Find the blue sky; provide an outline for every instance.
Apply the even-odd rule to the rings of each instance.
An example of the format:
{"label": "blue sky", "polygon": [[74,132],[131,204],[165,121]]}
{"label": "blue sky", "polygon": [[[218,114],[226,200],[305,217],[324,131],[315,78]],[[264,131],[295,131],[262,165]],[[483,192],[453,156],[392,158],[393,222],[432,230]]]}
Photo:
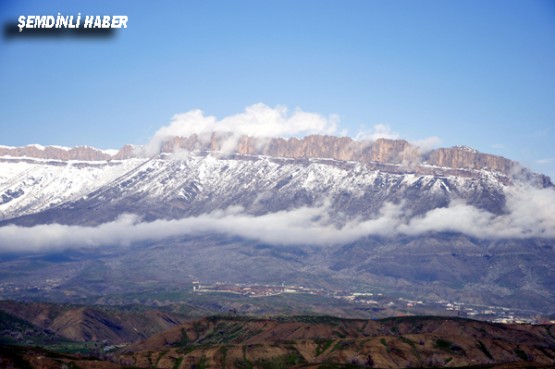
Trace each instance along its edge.
{"label": "blue sky", "polygon": [[272,107],[282,105],[324,115],[338,114],[340,128],[352,135],[384,123],[403,138],[415,140],[438,135],[442,146],[467,145],[479,150],[509,157],[555,178],[555,2],[531,0],[449,1],[294,0],[276,1],[112,1],[40,0],[36,1],[3,1],[0,6],[1,27],[23,15],[76,14],[129,15],[129,28],[117,31],[110,39],[64,38],[25,39],[3,35],[0,41],[0,144],[16,146],[34,143],[71,146],[88,145],[104,148],[118,148],[126,143],[145,144],[160,127],[168,124],[174,114],[199,109],[219,118],[242,112],[247,106],[260,102]]}

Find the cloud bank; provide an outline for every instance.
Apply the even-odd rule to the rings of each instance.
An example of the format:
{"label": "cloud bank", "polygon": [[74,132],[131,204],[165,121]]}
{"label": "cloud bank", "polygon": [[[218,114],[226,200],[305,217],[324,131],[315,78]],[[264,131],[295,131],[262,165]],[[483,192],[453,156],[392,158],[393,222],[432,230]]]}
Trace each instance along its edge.
{"label": "cloud bank", "polygon": [[333,115],[326,117],[317,113],[305,112],[298,108],[291,111],[286,106],[279,106],[272,108],[262,103],[258,103],[248,107],[241,113],[225,117],[219,120],[215,116],[206,115],[200,110],[192,110],[188,112],[174,115],[170,124],[159,129],[148,144],[148,151],[156,151],[162,142],[171,137],[187,137],[193,134],[200,135],[215,132],[231,133],[239,136],[246,135],[256,137],[295,137],[316,134],[332,135],[337,133],[338,115]]}
{"label": "cloud bank", "polygon": [[0,227],[0,252],[37,252],[61,250],[71,248],[90,248],[107,246],[130,245],[135,243],[161,240],[171,237],[206,234],[218,234],[241,237],[277,245],[327,245],[348,243],[367,236],[377,235],[387,237],[401,235],[418,236],[433,232],[456,232],[483,239],[518,238],[555,238],[555,191],[551,189],[535,189],[525,186],[507,189],[507,212],[502,215],[495,215],[459,201],[453,201],[448,207],[433,209],[421,216],[411,217],[401,204],[385,204],[373,219],[352,219],[340,226],[333,224],[329,205],[306,207],[255,216],[247,214],[242,207],[233,207],[198,216],[174,220],[159,220],[143,223],[137,215],[124,214],[116,220],[96,227],[71,226],[56,224],[25,227],[12,225]]}
{"label": "cloud bank", "polygon": [[385,124],[375,124],[371,130],[367,131],[362,131],[358,133],[355,137],[356,140],[367,140],[374,141],[381,138],[388,139],[399,139],[400,137],[399,133],[393,131],[391,127]]}
{"label": "cloud bank", "polygon": [[[232,150],[237,143],[238,136],[248,136],[262,138],[268,138],[279,137],[283,138],[296,137],[300,138],[309,135],[347,135],[347,130],[339,130],[338,126],[340,119],[336,114],[326,117],[320,113],[306,112],[298,108],[291,110],[284,106],[270,107],[262,103],[247,106],[243,112],[218,119],[198,109],[175,115],[169,125],[164,126],[157,131],[146,146],[145,151],[149,156],[158,153],[163,142],[173,137],[188,137],[195,134],[208,140],[211,133],[229,133],[233,135],[227,139],[227,143],[223,145],[226,150]],[[400,135],[387,124],[376,124],[369,130],[360,132],[352,136],[356,139],[371,142],[381,138],[390,139],[399,139]],[[440,140],[435,136],[416,141],[410,142],[426,152],[439,145]]]}

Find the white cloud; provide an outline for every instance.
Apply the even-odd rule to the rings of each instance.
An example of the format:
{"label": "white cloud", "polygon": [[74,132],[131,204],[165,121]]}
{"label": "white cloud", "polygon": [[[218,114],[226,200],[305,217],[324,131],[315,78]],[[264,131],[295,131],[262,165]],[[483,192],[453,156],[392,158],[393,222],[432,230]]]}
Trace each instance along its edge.
{"label": "white cloud", "polygon": [[552,210],[555,206],[555,191],[551,188],[539,189],[523,185],[516,185],[506,189],[506,214],[496,215],[469,205],[459,201],[452,202],[449,207],[433,209],[421,217],[413,218],[406,224],[402,225],[397,229],[401,233],[411,235],[417,235],[428,232],[441,232],[445,231],[461,233],[480,238],[525,238],[532,237],[555,238],[555,214]]}
{"label": "white cloud", "polygon": [[504,238],[527,238],[532,237],[555,238],[555,189],[537,189],[526,186],[516,186],[507,189],[507,213],[502,215],[496,215],[459,201],[452,202],[449,207],[433,209],[421,216],[412,217],[403,205],[385,204],[379,213],[372,219],[352,219],[340,227],[332,223],[328,204],[317,207],[304,207],[257,216],[249,215],[241,207],[233,207],[198,216],[174,220],[158,220],[144,223],[135,215],[124,215],[114,221],[95,227],[71,226],[55,224],[26,227],[12,225],[0,227],[0,252],[28,252],[121,245],[131,245],[138,242],[161,240],[170,237],[212,233],[242,237],[278,245],[323,245],[348,243],[363,237],[373,235],[387,236],[406,235],[416,236],[432,232],[456,232],[487,239]]}
{"label": "white cloud", "polygon": [[375,141],[380,138],[389,139],[399,139],[400,137],[399,133],[393,131],[389,125],[385,124],[375,124],[370,131],[362,131],[358,133],[355,137],[356,140],[362,140]]}
{"label": "white cloud", "polygon": [[305,112],[298,108],[291,112],[284,105],[273,108],[261,103],[246,107],[244,112],[226,117],[219,120],[213,116],[206,115],[200,110],[194,110],[174,116],[170,124],[159,129],[155,134],[147,146],[147,152],[152,154],[158,151],[162,142],[171,137],[187,137],[193,134],[201,135],[216,132],[228,132],[238,136],[246,135],[257,137],[296,137],[315,134],[334,135],[337,131],[338,116],[334,115],[327,117],[317,113]]}
{"label": "white cloud", "polygon": [[[161,145],[166,141],[174,137],[188,137],[196,133],[198,141],[205,145],[210,142],[212,133],[220,133],[231,134],[220,138],[220,150],[224,152],[233,152],[241,136],[259,137],[258,144],[262,146],[269,142],[263,139],[278,137],[284,138],[295,137],[299,138],[309,135],[338,135],[347,136],[348,130],[338,128],[339,119],[337,115],[324,116],[318,113],[302,111],[299,107],[291,111],[285,106],[270,107],[262,103],[258,103],[247,107],[243,112],[225,117],[221,119],[208,115],[198,109],[175,115],[169,125],[161,127],[154,135],[146,146],[136,148],[137,154],[151,156],[160,152]],[[361,131],[354,135],[355,140],[371,143],[381,138],[394,140],[401,138],[399,133],[395,131],[388,124],[376,124],[370,130]],[[421,152],[427,152],[438,147],[441,141],[438,137],[434,136],[409,142],[413,145],[419,147]]]}
{"label": "white cloud", "polygon": [[422,152],[428,152],[434,149],[439,147],[441,140],[439,137],[435,136],[431,136],[426,138],[409,142],[415,146],[419,147]]}
{"label": "white cloud", "polygon": [[[385,124],[375,124],[371,130],[367,131],[362,131],[356,134],[355,139],[359,141],[368,141],[372,142],[381,139],[389,139],[394,140],[401,139],[400,134],[392,129],[389,125]],[[409,141],[409,143],[419,148],[421,152],[425,153],[430,151],[438,147],[441,142],[440,138],[436,136],[432,136],[422,139]]]}

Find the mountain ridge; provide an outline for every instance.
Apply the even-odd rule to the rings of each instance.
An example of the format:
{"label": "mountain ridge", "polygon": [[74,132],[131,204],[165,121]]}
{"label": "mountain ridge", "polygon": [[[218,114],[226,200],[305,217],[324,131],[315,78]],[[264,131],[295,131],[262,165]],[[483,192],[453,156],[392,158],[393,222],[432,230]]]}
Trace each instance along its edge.
{"label": "mountain ridge", "polygon": [[73,161],[105,161],[152,157],[153,155],[174,153],[182,151],[195,152],[209,152],[217,154],[246,156],[259,155],[280,158],[299,159],[303,158],[330,159],[342,161],[356,161],[370,166],[391,165],[398,168],[387,168],[394,171],[412,171],[418,173],[429,173],[442,168],[457,170],[486,170],[502,174],[507,177],[526,176],[545,186],[551,183],[550,178],[542,174],[533,173],[516,162],[501,156],[485,153],[463,146],[456,146],[449,148],[441,148],[425,151],[405,140],[380,138],[374,141],[357,140],[347,137],[312,135],[301,138],[262,138],[246,136],[237,136],[230,133],[212,133],[201,135],[193,134],[187,137],[174,137],[165,139],[156,150],[149,153],[147,146],[125,145],[118,150],[102,150],[86,146],[67,148],[52,146],[29,145],[22,147],[14,147],[0,146],[0,157],[23,158],[33,158],[49,160]]}
{"label": "mountain ridge", "polygon": [[[84,297],[105,292],[117,293],[132,288],[140,291],[147,282],[184,289],[182,281],[224,281],[244,283],[303,283],[310,280],[314,287],[347,288],[352,284],[373,290],[377,286],[414,296],[430,296],[548,312],[553,301],[555,221],[550,211],[555,198],[550,179],[522,169],[512,161],[463,147],[421,153],[406,141],[378,140],[369,146],[345,137],[313,136],[303,139],[278,139],[266,141],[219,134],[167,140],[150,156],[136,154],[137,149],[127,145],[119,154],[139,156],[101,161],[70,161],[1,156],[0,162],[0,255],[41,255],[70,250],[88,250],[82,254],[53,263],[40,263],[45,269],[35,271],[35,259],[4,260],[4,281],[10,297],[28,296],[37,288],[44,294]],[[464,169],[436,166],[429,162],[455,167],[467,165]],[[149,270],[148,278],[135,272]],[[83,282],[91,288],[84,292]]]}

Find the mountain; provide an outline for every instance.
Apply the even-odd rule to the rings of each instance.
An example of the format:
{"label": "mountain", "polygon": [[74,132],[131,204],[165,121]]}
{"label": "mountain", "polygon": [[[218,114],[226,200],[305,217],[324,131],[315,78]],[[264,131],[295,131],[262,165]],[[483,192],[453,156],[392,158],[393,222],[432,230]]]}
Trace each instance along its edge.
{"label": "mountain", "polygon": [[438,301],[443,299],[518,309],[532,313],[550,313],[555,300],[552,287],[555,281],[555,228],[549,209],[555,194],[550,178],[532,172],[510,160],[464,147],[443,148],[425,152],[403,140],[356,141],[346,137],[310,136],[300,139],[262,139],[221,133],[170,138],[154,148],[126,146],[117,152],[104,152],[90,148],[67,149],[50,147],[3,148],[0,155],[0,247],[3,257],[0,283],[7,297],[78,299],[156,289],[189,289],[192,281],[305,285],[310,287],[350,292],[375,291]]}
{"label": "mountain", "polygon": [[[453,198],[463,198],[470,204],[499,214],[504,206],[503,187],[522,177],[537,187],[553,186],[548,177],[530,172],[517,163],[501,157],[477,152],[465,147],[435,150],[424,154],[406,141],[380,139],[372,143],[328,136],[310,136],[303,139],[261,139],[245,137],[235,138],[213,134],[208,138],[194,135],[187,138],[174,138],[163,143],[157,155],[146,157],[144,150],[126,146],[113,155],[87,147],[73,149],[32,146],[0,149],[1,171],[1,219],[11,219],[48,210],[39,220],[29,220],[26,224],[69,222],[54,214],[63,203],[63,212],[68,215],[67,207],[98,207],[98,202],[106,203],[103,196],[109,197],[113,205],[127,211],[143,213],[144,207],[159,207],[145,218],[176,217],[206,212],[229,205],[254,206],[253,213],[264,213],[301,205],[312,205],[330,190],[335,201],[350,202],[337,209],[353,213],[362,211],[364,216],[376,211],[387,201],[398,202],[403,199],[417,202],[410,205],[419,213],[444,205]],[[96,222],[113,219],[123,211],[106,210],[108,214],[94,217]],[[261,193],[271,198],[259,208],[253,202]],[[372,204],[353,204],[364,196],[371,197]],[[256,176],[245,186],[241,181],[252,173]],[[197,203],[210,197],[217,203]],[[78,223],[83,223],[82,217],[68,216]],[[201,186],[204,197],[196,198]],[[434,197],[432,201],[419,195],[423,194]],[[319,181],[311,181],[312,176],[321,177]],[[356,184],[351,177],[359,177]]]}

